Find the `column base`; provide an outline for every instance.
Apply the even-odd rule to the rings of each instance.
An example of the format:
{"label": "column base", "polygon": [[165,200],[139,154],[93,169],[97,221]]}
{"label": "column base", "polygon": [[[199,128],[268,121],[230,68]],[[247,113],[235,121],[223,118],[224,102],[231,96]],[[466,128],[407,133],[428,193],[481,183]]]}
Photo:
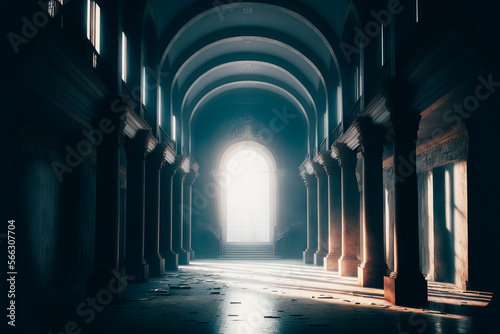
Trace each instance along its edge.
{"label": "column base", "polygon": [[315,251],[313,250],[305,250],[303,253],[303,260],[305,264],[314,264],[314,257]]}
{"label": "column base", "polygon": [[326,271],[338,271],[338,261],[341,256],[340,254],[327,254],[324,261],[324,267]]}
{"label": "column base", "polygon": [[324,264],[324,258],[326,257],[327,253],[326,251],[316,251],[318,252],[314,253],[313,259],[314,261],[314,265],[319,266],[323,266]]}
{"label": "column base", "polygon": [[[90,274],[86,281],[86,295],[90,298],[96,298],[99,302],[99,300],[103,301],[102,306],[106,303],[106,305],[119,303],[127,300],[127,288],[129,281],[128,279],[132,279],[132,276],[129,277],[122,274],[115,270],[111,270],[109,271],[95,271]],[[107,297],[112,296],[112,299]]]}
{"label": "column base", "polygon": [[356,257],[353,256],[349,257],[342,256],[342,257],[338,259],[338,268],[339,276],[352,277],[357,277],[358,271],[358,269],[357,269],[360,264],[360,260]]}
{"label": "column base", "polygon": [[162,256],[165,260],[165,270],[168,271],[177,271],[178,269],[178,255],[175,253],[171,251],[168,251],[170,252],[160,254],[162,255]]}
{"label": "column base", "polygon": [[129,275],[135,277],[129,282],[132,283],[145,283],[149,281],[149,265],[144,261],[135,261],[131,263],[127,263],[127,261],[125,261],[125,267],[126,271]]}
{"label": "column base", "polygon": [[428,303],[428,296],[427,283],[422,274],[409,275],[401,276],[403,275],[392,273],[391,277],[385,276],[384,279],[384,299],[385,299],[395,305],[411,307],[425,307]]}
{"label": "column base", "polygon": [[189,261],[194,260],[194,256],[195,252],[191,249],[190,248],[188,249],[184,249],[185,252],[189,254]]}
{"label": "column base", "polygon": [[358,268],[358,283],[360,287],[380,288],[380,289],[384,288],[384,278],[388,273],[388,267],[384,264],[380,264],[362,263]]}
{"label": "column base", "polygon": [[181,249],[183,250],[178,250],[174,251],[178,254],[178,264],[181,265],[189,265],[190,257],[190,253],[185,250]]}
{"label": "column base", "polygon": [[164,276],[165,270],[165,260],[160,254],[156,254],[154,255],[146,258],[146,260],[149,265],[150,278],[151,277],[160,277]]}

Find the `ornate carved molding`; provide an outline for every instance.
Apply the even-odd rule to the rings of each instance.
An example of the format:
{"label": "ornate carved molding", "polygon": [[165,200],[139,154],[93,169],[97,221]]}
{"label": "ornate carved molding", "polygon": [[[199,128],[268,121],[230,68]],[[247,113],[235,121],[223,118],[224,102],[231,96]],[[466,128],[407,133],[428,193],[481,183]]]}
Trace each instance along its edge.
{"label": "ornate carved molding", "polygon": [[301,175],[303,179],[304,183],[307,188],[315,188],[317,185],[317,179],[315,175],[313,174],[306,173],[302,173]]}
{"label": "ornate carved molding", "polygon": [[355,168],[357,161],[357,152],[350,149],[346,144],[336,142],[332,147],[332,157],[338,160],[341,168]]}
{"label": "ornate carved molding", "polygon": [[165,158],[167,153],[167,145],[163,143],[158,143],[155,148],[147,157],[146,161],[146,165],[151,168],[158,169],[162,169],[163,166],[165,162]]}
{"label": "ornate carved molding", "polygon": [[355,120],[354,125],[357,130],[359,134],[360,150],[364,157],[381,157],[383,154],[383,148],[386,141],[385,130],[383,126],[375,125],[372,120],[368,117],[359,117]]}
{"label": "ornate carved molding", "polygon": [[148,152],[151,139],[151,130],[140,130],[136,132],[136,133],[134,138],[126,138],[124,142],[124,146],[127,156],[127,160],[132,159],[145,159]]}

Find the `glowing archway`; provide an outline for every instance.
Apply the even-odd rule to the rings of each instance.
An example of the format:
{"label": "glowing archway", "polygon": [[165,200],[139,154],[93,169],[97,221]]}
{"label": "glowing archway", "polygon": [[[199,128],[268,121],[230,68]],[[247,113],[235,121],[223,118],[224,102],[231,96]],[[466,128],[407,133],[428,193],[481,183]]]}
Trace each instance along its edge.
{"label": "glowing archway", "polygon": [[220,199],[220,213],[223,236],[223,243],[240,244],[274,244],[274,229],[276,218],[276,165],[273,155],[265,146],[253,141],[241,141],[228,147],[224,152],[220,161],[221,184]]}

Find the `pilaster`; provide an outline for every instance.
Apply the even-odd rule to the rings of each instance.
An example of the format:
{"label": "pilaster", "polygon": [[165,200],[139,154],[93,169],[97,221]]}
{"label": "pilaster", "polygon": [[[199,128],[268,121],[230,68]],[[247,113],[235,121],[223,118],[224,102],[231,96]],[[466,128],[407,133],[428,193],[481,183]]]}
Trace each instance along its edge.
{"label": "pilaster", "polygon": [[335,143],[332,147],[332,154],[339,162],[341,169],[342,207],[342,255],[339,259],[338,267],[339,275],[353,277],[357,276],[357,268],[360,263],[358,258],[360,233],[359,228],[360,224],[359,215],[359,195],[355,171],[357,160],[357,153],[349,148],[346,144],[340,143]]}

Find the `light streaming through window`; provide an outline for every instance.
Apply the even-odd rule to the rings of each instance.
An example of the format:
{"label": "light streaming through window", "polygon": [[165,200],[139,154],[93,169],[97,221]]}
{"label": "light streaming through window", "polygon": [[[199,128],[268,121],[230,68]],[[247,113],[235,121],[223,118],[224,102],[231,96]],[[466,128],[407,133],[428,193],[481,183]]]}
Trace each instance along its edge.
{"label": "light streaming through window", "polygon": [[147,85],[146,78],[146,72],[145,67],[142,68],[141,79],[141,88],[142,86],[141,95],[141,101],[144,106],[146,105],[146,83]]}
{"label": "light streaming through window", "polygon": [[87,36],[93,45],[98,54],[100,51],[100,22],[101,18],[100,13],[100,8],[98,4],[97,6],[96,1],[88,0],[87,5]]}
{"label": "light streaming through window", "polygon": [[127,76],[127,38],[124,32],[122,32],[122,79],[125,83],[126,82]]}
{"label": "light streaming through window", "polygon": [[227,242],[244,243],[265,243],[270,242],[270,176],[268,163],[256,150],[248,149],[243,149],[235,152],[228,161],[227,166],[231,166],[234,172],[230,173],[227,190]]}

